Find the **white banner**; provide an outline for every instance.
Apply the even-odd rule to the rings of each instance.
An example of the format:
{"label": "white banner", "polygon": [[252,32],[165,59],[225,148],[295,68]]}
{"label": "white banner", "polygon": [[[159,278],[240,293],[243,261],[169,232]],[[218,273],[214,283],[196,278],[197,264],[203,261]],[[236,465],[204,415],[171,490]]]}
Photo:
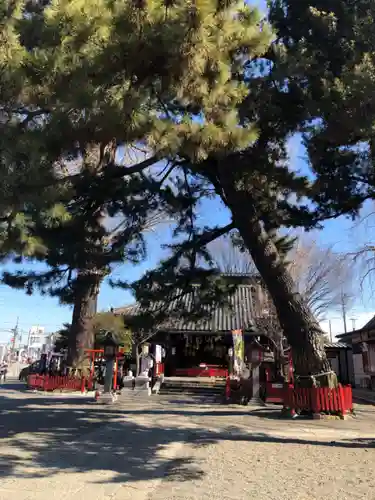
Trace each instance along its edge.
{"label": "white banner", "polygon": [[234,373],[239,376],[243,370],[244,364],[244,339],[242,330],[232,330],[233,348],[233,363]]}

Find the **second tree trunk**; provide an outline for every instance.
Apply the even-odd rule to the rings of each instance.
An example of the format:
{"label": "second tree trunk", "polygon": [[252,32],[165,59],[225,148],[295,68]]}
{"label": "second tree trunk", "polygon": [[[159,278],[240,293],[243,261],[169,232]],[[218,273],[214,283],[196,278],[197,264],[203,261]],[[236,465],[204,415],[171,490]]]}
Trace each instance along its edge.
{"label": "second tree trunk", "polygon": [[281,326],[292,350],[294,367],[296,374],[301,377],[301,384],[304,378],[307,383],[317,383],[323,385],[331,385],[336,377],[331,373],[331,368],[325,352],[323,340],[324,334],[316,320],[299,293],[297,293],[294,283],[272,240],[264,229],[262,224],[252,212],[252,201],[246,194],[227,185],[225,191],[225,202],[232,212],[233,220],[243,239],[274,303]]}

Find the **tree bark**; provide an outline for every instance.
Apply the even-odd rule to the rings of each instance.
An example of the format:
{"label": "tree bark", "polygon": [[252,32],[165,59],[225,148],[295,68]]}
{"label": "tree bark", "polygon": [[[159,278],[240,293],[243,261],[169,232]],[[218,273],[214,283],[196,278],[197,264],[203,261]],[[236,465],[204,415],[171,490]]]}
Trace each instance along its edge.
{"label": "tree bark", "polygon": [[96,313],[96,307],[101,279],[100,272],[83,270],[78,272],[72,321],[69,338],[68,355],[67,365],[74,369],[85,369],[88,362],[88,357],[85,350],[94,348],[93,318]]}
{"label": "tree bark", "polygon": [[[223,200],[232,212],[233,220],[246,245],[263,280],[274,303],[281,326],[292,350],[294,368],[297,376],[309,381],[318,385],[331,385],[336,383],[335,378],[326,355],[323,342],[323,332],[313,315],[296,289],[292,279],[273,242],[264,229],[262,222],[257,218],[251,194],[236,188],[235,182],[228,180],[228,175],[223,175],[226,179],[220,179],[220,183],[223,190]],[[321,374],[330,374],[326,376]]]}

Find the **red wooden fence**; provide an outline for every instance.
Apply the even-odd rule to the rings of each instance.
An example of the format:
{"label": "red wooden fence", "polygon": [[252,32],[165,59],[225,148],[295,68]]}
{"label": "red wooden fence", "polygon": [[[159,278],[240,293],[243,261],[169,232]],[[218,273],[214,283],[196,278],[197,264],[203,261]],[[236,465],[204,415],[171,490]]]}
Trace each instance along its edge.
{"label": "red wooden fence", "polygon": [[343,414],[353,410],[352,391],[351,386],[342,386],[341,384],[336,388],[329,388],[325,387],[319,388],[295,388],[289,383],[285,388],[284,406],[285,406],[293,410],[304,410],[311,411],[315,413],[328,412],[337,412]]}
{"label": "red wooden fence", "polygon": [[353,409],[352,394],[352,390],[351,386],[345,386],[339,385],[338,388],[330,389],[325,387],[321,388],[294,388],[293,384],[279,384],[268,382],[265,385],[265,403],[279,403],[292,409],[297,410],[305,410],[312,411],[316,413],[325,412],[342,412],[343,414]]}
{"label": "red wooden fence", "polygon": [[27,384],[29,388],[34,389],[47,391],[62,390],[67,390],[84,392],[86,383],[85,377],[54,376],[46,375],[33,374],[28,376],[28,380]]}

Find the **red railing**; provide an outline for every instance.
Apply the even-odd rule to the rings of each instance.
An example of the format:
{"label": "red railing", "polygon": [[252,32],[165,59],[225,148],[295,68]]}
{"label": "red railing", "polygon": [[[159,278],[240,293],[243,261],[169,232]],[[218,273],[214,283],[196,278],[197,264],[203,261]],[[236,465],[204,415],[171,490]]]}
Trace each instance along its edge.
{"label": "red railing", "polygon": [[155,374],[156,376],[160,376],[160,375],[164,374],[165,370],[165,368],[164,363],[161,363],[157,362],[156,365],[155,370]]}
{"label": "red railing", "polygon": [[79,391],[83,393],[85,390],[86,381],[85,377],[54,376],[46,375],[33,374],[29,375],[27,384],[29,388],[34,389],[46,391],[63,390]]}
{"label": "red railing", "polygon": [[352,392],[351,386],[342,386],[341,384],[336,388],[329,388],[325,387],[319,388],[294,388],[294,385],[289,384],[285,388],[284,406],[285,406],[293,410],[303,410],[312,411],[313,413],[330,412],[335,412],[345,414],[353,409]]}

